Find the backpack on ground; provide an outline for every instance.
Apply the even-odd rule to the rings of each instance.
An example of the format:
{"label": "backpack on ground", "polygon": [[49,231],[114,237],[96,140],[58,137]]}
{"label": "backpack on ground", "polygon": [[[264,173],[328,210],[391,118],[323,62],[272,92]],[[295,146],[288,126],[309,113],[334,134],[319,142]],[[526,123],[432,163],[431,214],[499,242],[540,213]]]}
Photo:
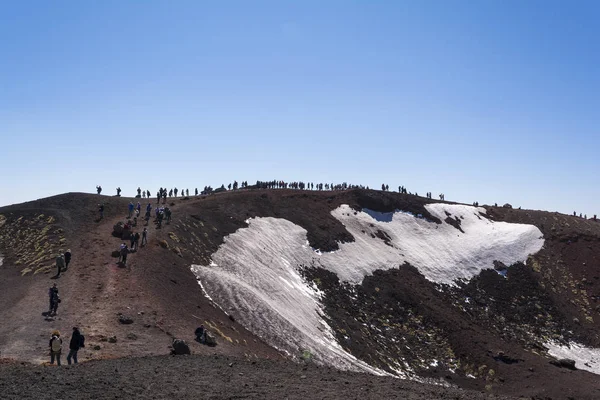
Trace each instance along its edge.
{"label": "backpack on ground", "polygon": [[58,336],[57,338],[56,336],[52,338],[51,350],[55,353],[57,353],[61,351],[62,347],[62,341]]}

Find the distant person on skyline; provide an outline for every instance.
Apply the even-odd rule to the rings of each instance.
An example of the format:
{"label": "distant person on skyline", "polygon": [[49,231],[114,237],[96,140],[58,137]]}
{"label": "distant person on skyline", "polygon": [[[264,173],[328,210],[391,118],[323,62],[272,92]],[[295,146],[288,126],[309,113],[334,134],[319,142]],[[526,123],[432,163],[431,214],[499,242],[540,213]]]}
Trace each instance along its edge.
{"label": "distant person on skyline", "polygon": [[121,194],[121,188],[119,187],[116,188],[117,194],[117,196],[119,197],[121,196],[120,192]]}
{"label": "distant person on skyline", "polygon": [[102,190],[102,187],[98,185],[96,186],[97,192],[97,194],[101,194]]}
{"label": "distant person on skyline", "polygon": [[138,197],[141,197],[141,188],[139,187],[138,186],[137,191]]}
{"label": "distant person on skyline", "polygon": [[175,198],[176,196],[177,198],[178,190],[175,186],[174,191]]}

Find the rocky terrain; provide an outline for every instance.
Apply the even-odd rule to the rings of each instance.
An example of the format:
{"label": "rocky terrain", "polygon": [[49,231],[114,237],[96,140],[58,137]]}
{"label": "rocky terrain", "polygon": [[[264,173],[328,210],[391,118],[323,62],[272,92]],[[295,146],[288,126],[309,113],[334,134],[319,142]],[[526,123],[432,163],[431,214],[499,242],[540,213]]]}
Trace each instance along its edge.
{"label": "rocky terrain", "polygon": [[[341,244],[357,240],[331,212],[342,205],[381,212],[400,210],[420,216],[433,224],[450,224],[460,233],[460,220],[448,217],[445,221],[431,214],[426,205],[435,201],[417,196],[366,190],[323,192],[287,190],[241,190],[188,199],[166,199],[173,211],[173,222],[158,229],[149,221],[149,245],[130,255],[127,267],[120,266],[112,255],[122,241],[111,235],[115,223],[126,220],[127,204],[134,199],[71,193],[0,209],[0,251],[5,258],[0,270],[0,289],[4,306],[0,311],[0,357],[37,364],[47,361],[47,340],[52,329],[68,332],[77,324],[86,336],[86,346],[79,359],[98,360],[69,369],[68,375],[54,368],[6,363],[2,365],[2,392],[16,395],[16,385],[43,377],[54,382],[51,393],[72,396],[69,386],[81,387],[90,398],[114,397],[119,390],[123,394],[163,397],[206,393],[215,398],[245,397],[296,398],[318,390],[319,398],[353,397],[382,398],[479,398],[479,393],[534,398],[598,398],[600,388],[596,374],[554,366],[546,345],[550,341],[562,344],[577,343],[593,348],[599,347],[600,300],[598,265],[600,226],[599,222],[555,213],[486,206],[488,219],[537,226],[545,239],[543,248],[524,262],[484,270],[473,278],[450,285],[431,282],[414,265],[406,264],[375,272],[358,283],[348,283],[318,264],[296,266],[305,281],[320,292],[323,316],[340,346],[357,359],[393,376],[399,368],[421,382],[435,382],[438,386],[317,367],[306,354],[284,354],[238,321],[244,319],[238,310],[222,310],[204,294],[189,266],[207,265],[227,236],[248,225],[249,218],[272,217],[286,220],[305,229],[310,247],[324,252],[338,250]],[[52,280],[54,256],[69,247],[74,255],[72,265],[58,280]],[[54,281],[58,284],[62,300],[57,319],[41,315],[48,309],[47,289]],[[173,337],[186,339],[196,357],[150,357],[167,354]],[[217,347],[205,347],[193,341],[193,330],[202,323],[217,337]],[[97,204],[105,203],[105,218],[98,221]],[[383,230],[372,235],[385,243],[391,240]],[[44,398],[34,385],[25,396]],[[161,365],[178,375],[154,373]],[[95,369],[102,370],[103,379],[93,379]],[[9,382],[14,373],[24,378]],[[467,390],[444,389],[441,384]],[[107,388],[114,380],[124,383]],[[84,388],[76,382],[90,382]]]}

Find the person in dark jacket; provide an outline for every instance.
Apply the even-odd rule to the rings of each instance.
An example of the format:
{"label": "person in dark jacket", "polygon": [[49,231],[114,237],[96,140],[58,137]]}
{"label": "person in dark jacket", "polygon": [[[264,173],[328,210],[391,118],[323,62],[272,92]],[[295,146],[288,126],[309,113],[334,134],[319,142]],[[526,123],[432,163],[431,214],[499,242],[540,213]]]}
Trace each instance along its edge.
{"label": "person in dark jacket", "polygon": [[48,315],[56,314],[58,303],[59,297],[57,285],[55,282],[51,288],[50,286],[49,293],[49,311]]}
{"label": "person in dark jacket", "polygon": [[129,250],[125,243],[124,242],[121,246],[120,255],[121,253],[121,260],[124,266],[125,265],[126,265],[127,260],[127,256],[129,252]]}
{"label": "person in dark jacket", "polygon": [[65,265],[65,271],[68,269],[72,254],[70,249],[69,249],[64,253]]}
{"label": "person in dark jacket", "polygon": [[77,356],[78,350],[82,347],[83,341],[83,337],[77,327],[74,327],[70,342],[69,348],[70,350],[67,356],[67,361],[70,366],[71,362],[71,358],[73,361],[76,365],[78,363]]}

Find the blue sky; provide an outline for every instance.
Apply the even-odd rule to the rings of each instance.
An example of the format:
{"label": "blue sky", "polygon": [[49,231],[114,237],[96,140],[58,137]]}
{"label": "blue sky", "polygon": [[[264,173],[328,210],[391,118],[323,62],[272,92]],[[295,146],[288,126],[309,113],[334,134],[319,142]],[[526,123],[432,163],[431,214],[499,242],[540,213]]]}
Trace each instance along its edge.
{"label": "blue sky", "polygon": [[142,1],[34,1],[0,2],[0,180],[0,205],[25,201],[69,191],[93,192],[98,183],[111,195],[118,185],[130,196],[138,186],[155,192],[159,186],[200,187],[243,180],[272,179],[360,183],[378,188],[383,181],[396,189],[400,183],[415,193],[443,192],[450,201],[497,203],[567,212],[600,213],[597,205],[600,137],[599,6],[596,2],[522,1],[149,1]]}

